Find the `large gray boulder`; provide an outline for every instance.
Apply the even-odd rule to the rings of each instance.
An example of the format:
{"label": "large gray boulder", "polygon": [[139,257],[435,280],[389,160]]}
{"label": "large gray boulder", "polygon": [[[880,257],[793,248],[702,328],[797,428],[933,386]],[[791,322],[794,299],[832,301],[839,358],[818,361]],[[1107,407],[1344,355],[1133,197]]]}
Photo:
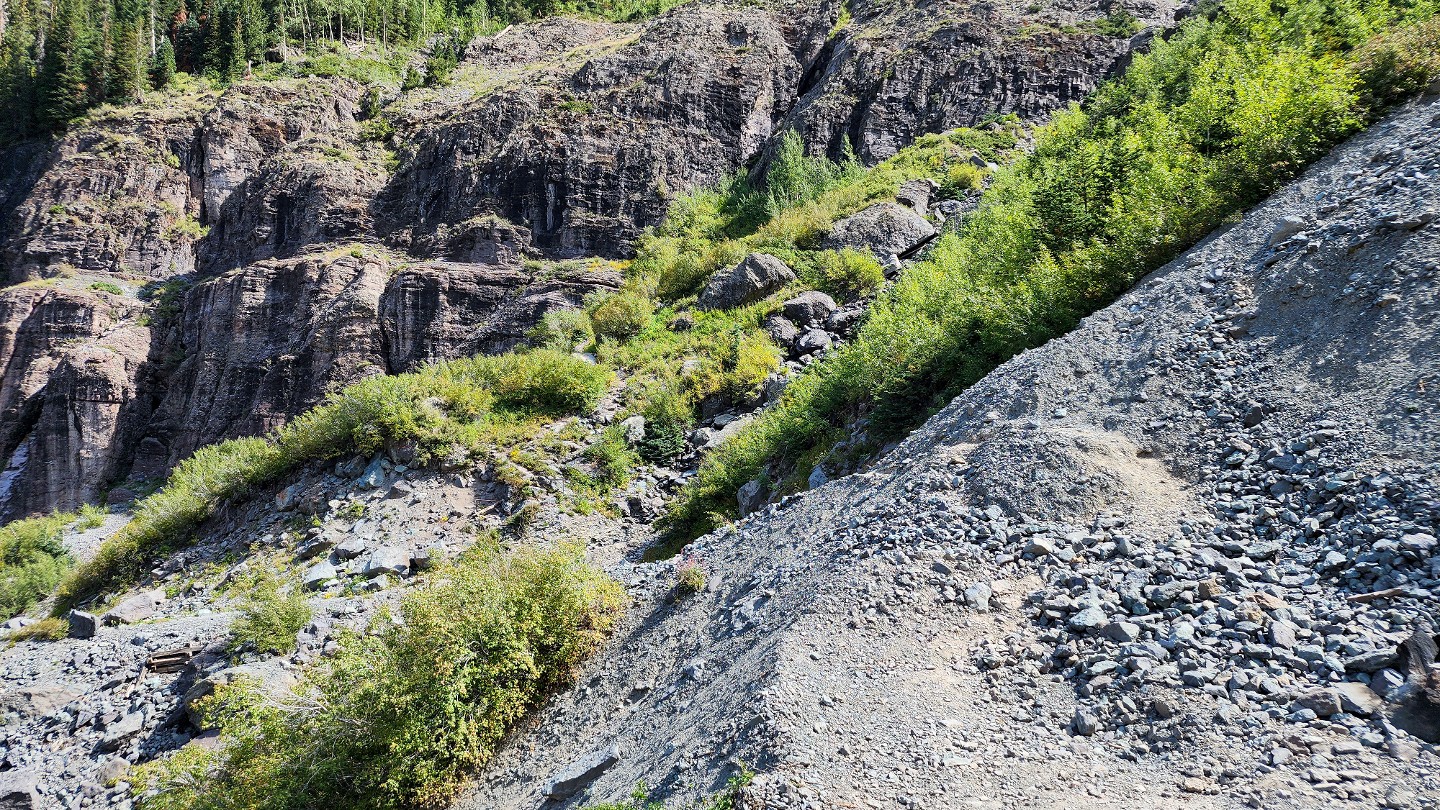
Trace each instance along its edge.
{"label": "large gray boulder", "polygon": [[837,307],[835,301],[827,294],[817,291],[807,291],[783,302],[782,307],[786,318],[799,325],[807,325],[813,323],[822,323]]}
{"label": "large gray boulder", "polygon": [[0,773],[0,810],[38,810],[45,806],[38,792],[39,783],[36,774],[28,770],[13,770]]}
{"label": "large gray boulder", "polygon": [[780,289],[796,279],[794,272],[780,260],[768,254],[751,253],[732,268],[719,271],[711,277],[699,297],[698,305],[702,309],[711,310],[732,308],[755,302]]}
{"label": "large gray boulder", "polygon": [[837,222],[822,243],[826,249],[837,250],[846,248],[871,251],[881,262],[892,255],[902,255],[937,233],[931,223],[910,208],[896,203],[877,203]]}

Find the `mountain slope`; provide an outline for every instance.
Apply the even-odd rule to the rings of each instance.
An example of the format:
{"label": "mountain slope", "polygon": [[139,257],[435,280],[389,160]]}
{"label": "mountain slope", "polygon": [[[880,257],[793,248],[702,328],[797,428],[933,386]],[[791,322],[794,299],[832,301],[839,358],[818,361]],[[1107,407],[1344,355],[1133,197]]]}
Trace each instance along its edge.
{"label": "mountain slope", "polygon": [[620,758],[591,784],[592,798],[618,800],[641,780],[672,796],[715,792],[740,761],[760,771],[745,806],[802,807],[1139,806],[1345,806],[1349,799],[1431,807],[1440,789],[1440,761],[1361,680],[1385,681],[1397,647],[1425,621],[1435,626],[1437,483],[1437,237],[1433,172],[1440,163],[1434,100],[1411,107],[1351,142],[1234,226],[1164,268],[1071,334],[1012,360],[959,398],[872,469],[788,500],[686,549],[709,575],[705,593],[673,603],[666,570],[639,566],[624,578],[641,596],[633,625],[581,681],[508,748],[462,807],[538,807],[550,780],[614,745]]}

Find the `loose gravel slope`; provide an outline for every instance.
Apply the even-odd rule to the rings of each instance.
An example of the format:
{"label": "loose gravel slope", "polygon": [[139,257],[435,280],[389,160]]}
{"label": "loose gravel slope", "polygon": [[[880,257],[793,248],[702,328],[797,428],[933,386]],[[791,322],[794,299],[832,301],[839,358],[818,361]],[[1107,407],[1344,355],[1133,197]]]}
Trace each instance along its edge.
{"label": "loose gravel slope", "polygon": [[1265,204],[1149,278],[1070,334],[1012,360],[944,409],[874,468],[777,505],[689,548],[709,576],[702,594],[677,598],[668,566],[620,567],[636,599],[630,623],[572,692],[557,697],[532,727],[515,738],[462,808],[527,808],[620,799],[642,780],[674,799],[715,792],[740,761],[759,771],[743,802],[750,807],[1440,807],[1434,712],[1416,693],[1429,663],[1396,651],[1436,621],[1440,495],[1440,295],[1440,103],[1425,99],[1355,139]]}

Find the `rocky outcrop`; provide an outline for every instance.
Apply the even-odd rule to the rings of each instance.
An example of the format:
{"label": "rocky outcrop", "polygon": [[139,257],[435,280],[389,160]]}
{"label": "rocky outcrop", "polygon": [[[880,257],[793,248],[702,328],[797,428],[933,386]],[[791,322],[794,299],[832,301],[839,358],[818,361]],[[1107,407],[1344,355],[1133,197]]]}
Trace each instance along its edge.
{"label": "rocky outcrop", "polygon": [[[871,163],[888,157],[924,133],[974,125],[992,115],[1013,113],[1032,121],[1083,98],[1124,61],[1145,35],[1133,38],[1123,31],[1123,15],[1130,15],[1138,32],[1142,26],[1167,26],[1182,3],[1168,0],[1091,4],[1066,0],[1043,4],[946,4],[933,6],[858,2],[848,4],[852,17],[849,25],[833,34],[807,73],[801,97],[783,123],[805,135],[806,142],[837,155],[847,141],[861,159]],[[1105,25],[1112,13],[1121,26]]]}
{"label": "rocky outcrop", "polygon": [[551,308],[574,308],[591,292],[619,287],[615,272],[575,272],[543,280],[519,269],[480,265],[426,263],[402,268],[386,252],[356,248],[290,259],[264,261],[198,284],[183,296],[175,342],[166,352],[184,358],[168,377],[168,388],[148,432],[146,453],[174,464],[205,444],[232,437],[264,434],[321,401],[329,393],[370,374],[406,372],[423,363],[515,347]]}
{"label": "rocky outcrop", "polygon": [[129,446],[145,414],[146,403],[138,397],[150,348],[150,332],[129,322],[137,308],[119,296],[48,285],[25,285],[0,292],[0,449],[6,462],[0,480],[0,516],[15,516],[57,508],[68,509],[98,498],[102,485],[127,466]]}
{"label": "rocky outcrop", "polygon": [[578,307],[589,293],[618,289],[621,277],[613,270],[581,270],[542,280],[520,270],[483,265],[431,263],[409,268],[395,275],[382,297],[380,322],[387,366],[393,372],[412,369],[419,364],[481,353],[495,353],[516,347],[523,342],[528,332],[551,310]]}
{"label": "rocky outcrop", "polygon": [[556,257],[625,254],[642,228],[660,221],[671,193],[722,179],[760,150],[793,100],[803,69],[787,38],[787,21],[768,10],[688,4],[645,26],[611,26],[555,20],[477,41],[463,70],[506,73],[526,54],[540,51],[513,82],[437,126],[416,121],[414,154],[404,161],[387,195],[388,236],[396,246],[431,254],[432,234],[439,226],[493,213],[528,229],[534,244]]}
{"label": "rocky outcrop", "polygon": [[149,435],[164,443],[171,463],[183,458],[200,446],[227,437],[264,434],[298,412],[317,403],[327,391],[367,374],[385,371],[377,321],[380,300],[389,275],[389,262],[382,257],[313,255],[291,260],[262,262],[196,285],[185,294],[177,324],[178,344],[171,350],[184,358],[173,372]]}
{"label": "rocky outcrop", "polygon": [[0,248],[0,281],[14,283],[53,275],[63,270],[162,278],[194,269],[194,243],[200,232],[193,225],[198,208],[192,196],[192,179],[187,169],[199,158],[195,135],[200,111],[180,107],[119,112],[100,119],[59,141],[45,159],[47,168],[15,204],[4,231],[8,237]]}

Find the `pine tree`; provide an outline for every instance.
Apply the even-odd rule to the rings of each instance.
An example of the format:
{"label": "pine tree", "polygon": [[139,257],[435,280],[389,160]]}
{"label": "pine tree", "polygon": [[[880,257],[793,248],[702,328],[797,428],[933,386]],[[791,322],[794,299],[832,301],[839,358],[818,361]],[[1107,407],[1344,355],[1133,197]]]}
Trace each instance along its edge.
{"label": "pine tree", "polygon": [[82,113],[92,102],[91,71],[94,61],[93,44],[95,32],[90,26],[83,0],[58,0],[58,6],[46,40],[47,45],[37,82],[37,118],[41,124],[52,129],[61,129]]}
{"label": "pine tree", "polygon": [[162,89],[169,85],[176,72],[176,64],[175,49],[169,37],[162,37],[159,43],[156,54],[152,61],[150,78],[154,88]]}
{"label": "pine tree", "polygon": [[139,0],[118,0],[115,15],[106,92],[107,99],[115,103],[129,103],[139,100],[146,84],[146,71],[148,64],[144,34],[144,18],[145,8]]}

